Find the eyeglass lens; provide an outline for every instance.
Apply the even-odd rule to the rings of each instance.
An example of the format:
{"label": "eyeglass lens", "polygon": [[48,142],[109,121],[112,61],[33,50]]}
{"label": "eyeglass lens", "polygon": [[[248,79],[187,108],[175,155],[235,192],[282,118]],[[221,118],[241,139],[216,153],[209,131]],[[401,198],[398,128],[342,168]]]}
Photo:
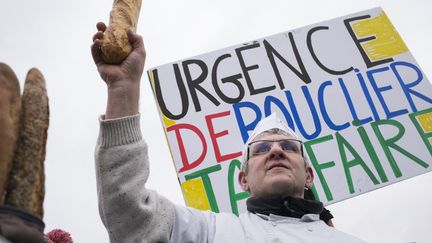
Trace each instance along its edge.
{"label": "eyeglass lens", "polygon": [[286,152],[296,152],[300,153],[301,149],[301,145],[299,141],[295,140],[290,140],[270,141],[264,140],[262,141],[258,141],[252,144],[251,149],[252,155],[262,154],[266,153],[270,151],[272,147],[274,142],[277,142],[282,150]]}

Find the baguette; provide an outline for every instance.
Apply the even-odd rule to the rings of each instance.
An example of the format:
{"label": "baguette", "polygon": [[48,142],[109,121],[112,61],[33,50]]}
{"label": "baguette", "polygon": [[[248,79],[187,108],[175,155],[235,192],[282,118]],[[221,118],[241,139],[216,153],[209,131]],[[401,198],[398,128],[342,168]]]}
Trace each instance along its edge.
{"label": "baguette", "polygon": [[128,56],[132,49],[127,36],[127,30],[132,29],[135,33],[138,21],[141,5],[141,0],[114,0],[113,6],[110,15],[110,20],[109,25],[105,31],[102,40],[101,46],[102,58],[106,63],[116,64],[120,63]]}
{"label": "baguette", "polygon": [[22,99],[19,136],[10,178],[8,184],[5,203],[8,205],[20,208],[43,219],[43,203],[45,192],[45,184],[44,164],[46,147],[47,133],[49,122],[49,110],[48,99],[44,77],[37,68],[33,68],[28,72],[25,83]]}
{"label": "baguette", "polygon": [[4,194],[10,171],[12,167],[12,163],[18,135],[18,129],[20,108],[21,102],[19,81],[11,68],[7,65],[3,63],[0,63],[0,205],[4,204]]}

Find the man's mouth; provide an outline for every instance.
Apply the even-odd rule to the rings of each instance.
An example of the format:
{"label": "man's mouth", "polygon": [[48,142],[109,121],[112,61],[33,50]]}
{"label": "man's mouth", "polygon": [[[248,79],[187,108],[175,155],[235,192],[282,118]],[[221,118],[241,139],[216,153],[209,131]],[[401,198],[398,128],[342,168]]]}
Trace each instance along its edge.
{"label": "man's mouth", "polygon": [[267,169],[268,170],[270,170],[276,168],[281,168],[290,169],[287,165],[281,162],[274,162],[270,164],[269,165]]}

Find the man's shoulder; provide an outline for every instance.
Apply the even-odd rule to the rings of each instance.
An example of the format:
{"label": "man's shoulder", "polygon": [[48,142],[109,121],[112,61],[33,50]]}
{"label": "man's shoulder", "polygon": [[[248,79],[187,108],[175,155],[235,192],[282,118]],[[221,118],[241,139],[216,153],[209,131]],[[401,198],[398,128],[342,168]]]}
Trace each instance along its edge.
{"label": "man's shoulder", "polygon": [[323,232],[323,235],[327,235],[330,237],[329,238],[333,239],[333,242],[341,242],[360,243],[364,243],[366,242],[348,233],[342,231],[334,227],[331,227],[325,224],[324,222],[320,221],[319,220],[320,226],[320,230],[324,231]]}

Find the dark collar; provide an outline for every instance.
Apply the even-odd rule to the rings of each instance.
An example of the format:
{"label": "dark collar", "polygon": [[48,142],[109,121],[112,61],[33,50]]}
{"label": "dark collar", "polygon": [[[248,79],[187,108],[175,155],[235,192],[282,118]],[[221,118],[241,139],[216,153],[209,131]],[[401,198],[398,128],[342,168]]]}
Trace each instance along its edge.
{"label": "dark collar", "polygon": [[307,214],[320,214],[323,209],[323,205],[321,202],[292,197],[283,197],[267,198],[255,197],[251,197],[246,202],[247,206],[247,210],[255,214],[259,214],[268,215],[272,214],[276,215],[289,217],[300,218]]}

